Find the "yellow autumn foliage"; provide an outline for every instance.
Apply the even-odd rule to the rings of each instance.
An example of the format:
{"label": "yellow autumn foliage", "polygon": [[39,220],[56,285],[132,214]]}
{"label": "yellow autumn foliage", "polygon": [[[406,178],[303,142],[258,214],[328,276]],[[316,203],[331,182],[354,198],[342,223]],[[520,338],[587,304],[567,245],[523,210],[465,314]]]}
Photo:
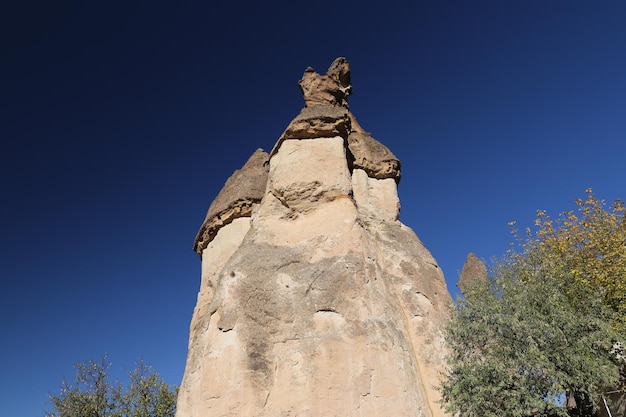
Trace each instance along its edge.
{"label": "yellow autumn foliage", "polygon": [[612,327],[622,334],[626,334],[626,232],[625,207],[622,201],[617,200],[607,207],[606,203],[594,196],[592,189],[586,189],[586,199],[575,199],[576,209],[571,211],[563,212],[554,220],[544,211],[539,209],[535,222],[536,229],[534,233],[528,228],[526,239],[522,239],[522,251],[513,254],[513,257],[524,257],[526,262],[533,263],[533,259],[540,260],[542,265],[548,265],[563,281],[567,277],[569,295],[575,303],[578,294],[585,291],[600,291],[606,306],[614,312]]}

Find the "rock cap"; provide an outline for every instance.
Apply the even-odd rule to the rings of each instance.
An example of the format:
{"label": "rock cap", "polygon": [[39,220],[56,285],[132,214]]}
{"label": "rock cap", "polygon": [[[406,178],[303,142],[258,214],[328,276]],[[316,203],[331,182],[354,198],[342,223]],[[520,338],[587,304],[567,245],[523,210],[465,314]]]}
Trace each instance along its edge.
{"label": "rock cap", "polygon": [[350,82],[350,67],[346,58],[342,57],[337,57],[333,62],[325,75],[321,75],[310,67],[306,69],[299,83],[305,102],[305,107],[321,105],[348,107],[347,97],[352,93],[352,86]]}
{"label": "rock cap", "polygon": [[378,179],[393,178],[398,184],[400,180],[400,162],[387,147],[375,139],[361,127],[348,107],[348,97],[352,92],[352,87],[350,79],[350,68],[348,60],[342,56],[333,61],[325,75],[321,75],[310,67],[306,69],[299,84],[305,103],[304,107],[296,117],[292,120],[278,140],[270,153],[270,157],[276,154],[284,141],[292,139],[313,139],[327,137],[342,137],[346,141],[346,145],[351,155],[351,164],[354,168],[363,169],[369,177]]}
{"label": "rock cap", "polygon": [[205,219],[200,228],[194,241],[194,252],[200,254],[214,238],[220,228],[230,223],[237,218],[251,216],[253,206],[260,202],[265,192],[269,170],[268,160],[269,156],[264,150],[259,148],[251,156],[241,169],[237,170],[229,177],[224,186],[209,208]]}

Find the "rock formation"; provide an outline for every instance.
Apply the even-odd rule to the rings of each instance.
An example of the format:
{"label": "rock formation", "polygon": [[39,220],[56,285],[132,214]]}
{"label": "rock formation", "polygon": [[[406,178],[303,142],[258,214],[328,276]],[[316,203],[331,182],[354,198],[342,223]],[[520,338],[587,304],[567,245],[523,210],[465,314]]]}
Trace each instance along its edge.
{"label": "rock formation", "polygon": [[443,329],[450,299],[440,267],[412,230],[400,222],[397,186],[400,179],[400,162],[389,150],[361,128],[349,110],[346,99],[352,90],[348,61],[338,57],[324,76],[308,68],[299,84],[306,103],[299,115],[289,124],[269,155],[258,149],[242,169],[233,174],[211,206],[193,247],[202,257],[202,282],[191,324],[188,357],[177,405],[177,417],[260,416],[325,416],[443,416],[435,387],[444,363]]}
{"label": "rock formation", "polygon": [[466,259],[458,279],[457,286],[463,294],[466,294],[467,290],[479,282],[487,282],[488,278],[488,274],[487,269],[483,261],[478,258],[474,253],[469,253]]}

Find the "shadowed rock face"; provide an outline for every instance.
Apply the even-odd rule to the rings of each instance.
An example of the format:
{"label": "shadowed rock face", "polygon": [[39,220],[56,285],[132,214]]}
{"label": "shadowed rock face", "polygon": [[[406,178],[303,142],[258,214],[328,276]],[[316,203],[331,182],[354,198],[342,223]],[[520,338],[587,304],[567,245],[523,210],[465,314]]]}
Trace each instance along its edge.
{"label": "shadowed rock face", "polygon": [[352,90],[347,60],[339,57],[323,76],[308,68],[300,82],[306,105],[281,136],[269,156],[258,150],[243,168],[231,177],[210,208],[194,246],[202,258],[202,280],[191,324],[188,357],[177,406],[177,417],[220,416],[425,416],[443,416],[434,387],[444,366],[443,330],[450,300],[440,267],[412,230],[400,222],[397,183],[400,177],[400,163],[387,148],[364,132],[348,109],[347,98]]}
{"label": "shadowed rock face", "polygon": [[487,282],[488,278],[488,273],[485,265],[474,253],[469,253],[459,276],[457,286],[463,294],[466,294],[467,290],[478,283],[483,282]]}

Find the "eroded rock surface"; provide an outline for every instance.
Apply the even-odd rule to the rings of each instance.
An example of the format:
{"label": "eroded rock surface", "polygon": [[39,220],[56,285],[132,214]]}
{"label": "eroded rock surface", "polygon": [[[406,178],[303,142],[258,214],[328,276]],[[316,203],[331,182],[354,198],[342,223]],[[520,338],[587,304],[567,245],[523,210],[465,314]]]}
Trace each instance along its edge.
{"label": "eroded rock surface", "polygon": [[338,57],[331,65],[325,75],[318,74],[315,70],[310,67],[306,69],[301,80],[299,81],[299,85],[302,92],[306,107],[317,106],[315,105],[347,107],[347,98],[352,92],[352,87],[350,77],[350,69],[348,61],[342,57]]}
{"label": "eroded rock surface", "polygon": [[202,255],[202,282],[191,326],[188,358],[177,406],[177,417],[224,416],[306,417],[351,416],[443,416],[435,388],[444,365],[443,331],[449,297],[442,272],[436,262],[412,230],[399,221],[398,183],[401,165],[392,153],[360,128],[348,110],[347,97],[351,91],[347,60],[337,59],[324,77],[307,68],[300,85],[305,97],[305,108],[291,123],[270,154],[264,184],[254,182],[255,193],[247,193],[245,200],[255,201],[248,217],[238,217],[227,223],[220,218],[242,198],[220,197],[212,204],[195,245]]}

